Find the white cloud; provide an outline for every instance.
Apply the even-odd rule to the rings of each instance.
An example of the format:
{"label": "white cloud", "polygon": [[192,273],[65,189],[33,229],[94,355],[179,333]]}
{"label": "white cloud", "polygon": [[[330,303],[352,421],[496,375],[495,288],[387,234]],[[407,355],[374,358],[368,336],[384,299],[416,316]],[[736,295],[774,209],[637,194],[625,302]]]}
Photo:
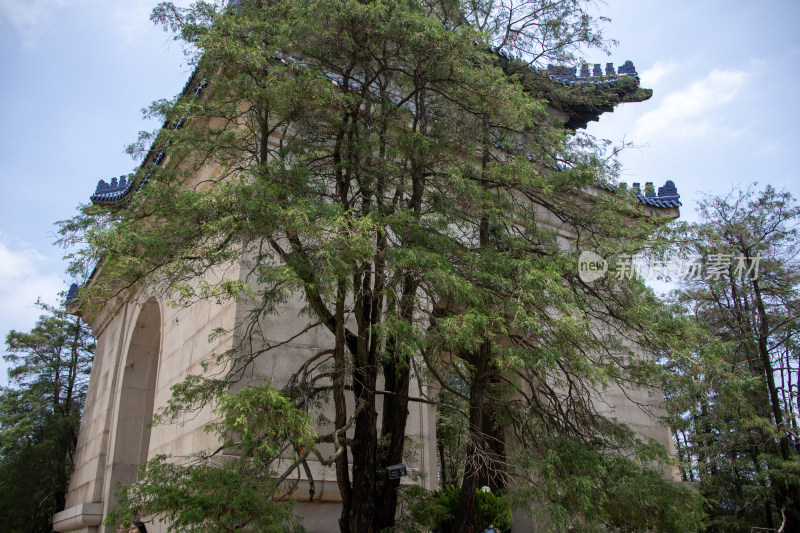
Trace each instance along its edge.
{"label": "white cloud", "polygon": [[[125,45],[129,45],[143,34],[153,31],[154,27],[150,19],[150,13],[160,0],[128,0],[124,2],[109,2],[105,0],[68,0],[33,0],[0,0],[0,18],[6,19],[22,38],[24,45],[33,45],[58,19],[58,11],[67,8],[74,10],[91,10],[92,15],[107,21],[111,21],[115,30]],[[179,0],[174,3],[182,7],[188,6],[192,0]]]}
{"label": "white cloud", "polygon": [[[152,11],[161,0],[128,0],[121,5],[116,5],[109,10],[116,22],[117,27],[124,33],[137,33],[143,31],[151,31],[154,25],[150,18]],[[172,3],[179,8],[188,8],[195,0],[172,0]]]}
{"label": "white cloud", "polygon": [[7,282],[16,280],[32,267],[35,262],[41,260],[42,256],[32,248],[25,248],[14,250],[10,249],[5,243],[0,242],[0,280]]}
{"label": "white cloud", "polygon": [[776,142],[768,139],[762,141],[757,145],[756,149],[759,154],[767,156],[772,156],[773,154],[777,154],[780,150],[780,145]]}
{"label": "white cloud", "polygon": [[41,312],[34,304],[38,297],[50,305],[59,302],[58,293],[66,288],[62,278],[47,272],[48,259],[25,242],[10,242],[4,235],[0,234],[0,335],[4,336],[11,329],[30,329]]}
{"label": "white cloud", "polygon": [[34,41],[54,19],[54,12],[65,4],[65,0],[0,0],[0,17],[7,19],[27,44]]}
{"label": "white cloud", "polygon": [[[734,100],[737,95],[747,82],[750,76],[750,72],[738,71],[713,70],[710,74],[680,90],[667,94],[658,108],[642,115],[636,123],[633,136],[640,141],[649,141],[659,136],[680,140],[690,139],[711,134],[731,136],[738,135],[741,131],[728,129],[720,125],[723,119],[722,108]],[[656,76],[665,74],[668,67],[655,65],[653,69]]]}
{"label": "white cloud", "polygon": [[657,61],[653,66],[645,70],[640,73],[641,82],[643,87],[654,88],[659,85],[660,81],[676,70],[677,70],[678,66],[677,62],[667,61]]}
{"label": "white cloud", "polygon": [[[115,6],[111,11],[111,15],[114,25],[123,41],[127,45],[135,41],[137,37],[142,34],[153,30],[153,24],[150,20],[150,15],[156,4],[156,0],[131,0],[121,5]],[[180,5],[180,1],[176,4]]]}

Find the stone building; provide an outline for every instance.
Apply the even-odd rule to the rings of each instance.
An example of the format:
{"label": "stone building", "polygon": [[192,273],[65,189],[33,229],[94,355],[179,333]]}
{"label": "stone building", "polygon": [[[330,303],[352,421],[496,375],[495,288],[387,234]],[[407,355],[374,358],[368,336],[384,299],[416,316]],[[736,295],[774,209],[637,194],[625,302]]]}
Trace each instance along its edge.
{"label": "stone building", "polygon": [[[154,411],[170,398],[170,388],[188,375],[201,373],[200,363],[211,355],[233,347],[238,317],[247,310],[233,300],[220,304],[203,300],[189,307],[171,307],[155,296],[133,292],[118,301],[106,305],[102,312],[87,318],[98,342],[65,510],[54,516],[55,531],[91,533],[109,529],[100,524],[114,503],[115,485],[135,482],[139,465],[156,454],[182,455],[217,446],[215,437],[202,429],[213,417],[207,409],[180,425],[148,426]],[[639,88],[639,78],[630,60],[616,70],[609,62],[604,73],[597,64],[590,74],[588,64],[579,69],[551,67],[548,75],[552,83],[567,87],[593,86],[609,94],[608,105],[595,108],[550,103],[549,112],[571,130],[582,128],[619,103],[645,101],[652,92]],[[303,333],[306,322],[298,318],[302,303],[290,300],[268,323],[266,341],[287,342],[268,359],[258,360],[247,372],[252,383],[267,378],[279,389],[298,365],[330,342],[331,334],[319,326]],[[317,487],[312,502],[299,501],[296,507],[308,532],[337,531],[339,493],[333,468],[309,461]],[[650,391],[625,391],[609,389],[604,399],[610,411],[643,437],[652,438],[672,449],[670,431],[634,405],[639,402],[660,409],[658,395],[654,398]],[[421,483],[430,490],[437,487],[436,425],[434,407],[421,403],[411,405],[406,434],[417,443],[417,455],[408,467],[428,474]],[[654,216],[677,217],[681,201],[673,183],[669,182],[656,191],[649,183],[636,197]],[[143,185],[123,178],[100,182],[90,200],[97,205],[120,206]],[[248,272],[242,264],[235,264],[211,275],[245,280]],[[142,164],[146,167],[166,164],[164,152],[151,153]],[[536,525],[520,516],[512,531],[533,531]],[[567,241],[575,237],[554,218],[551,226]],[[192,78],[183,94],[200,94],[204,85]],[[219,327],[231,332],[209,342],[210,334]]]}

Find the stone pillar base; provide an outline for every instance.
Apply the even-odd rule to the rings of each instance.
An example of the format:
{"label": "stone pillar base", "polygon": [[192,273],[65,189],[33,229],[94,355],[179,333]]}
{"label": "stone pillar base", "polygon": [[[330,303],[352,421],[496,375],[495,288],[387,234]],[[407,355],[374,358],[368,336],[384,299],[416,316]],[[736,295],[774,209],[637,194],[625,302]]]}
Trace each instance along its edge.
{"label": "stone pillar base", "polygon": [[53,518],[53,529],[57,532],[62,533],[69,532],[92,533],[97,533],[98,527],[102,523],[103,503],[83,503],[55,514]]}

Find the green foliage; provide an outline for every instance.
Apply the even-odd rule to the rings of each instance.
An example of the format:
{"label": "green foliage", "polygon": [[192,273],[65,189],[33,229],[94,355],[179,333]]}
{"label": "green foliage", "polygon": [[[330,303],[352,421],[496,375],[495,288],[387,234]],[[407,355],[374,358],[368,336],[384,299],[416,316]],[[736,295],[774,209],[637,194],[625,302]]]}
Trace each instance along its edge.
{"label": "green foliage", "polygon": [[[477,531],[482,531],[492,525],[503,531],[509,531],[512,523],[511,508],[510,502],[507,496],[476,490],[476,506],[475,527]],[[461,489],[451,487],[433,493],[433,498],[438,504],[447,510],[447,518],[437,522],[434,530],[443,533],[457,533],[454,528],[455,517],[457,513]]]}
{"label": "green foliage", "polygon": [[467,403],[460,394],[468,394],[463,380],[457,379],[457,374],[453,373],[446,382],[447,387],[440,392],[439,397],[440,406],[437,411],[436,424],[437,449],[439,462],[440,476],[440,484],[441,488],[458,486],[463,476],[464,466],[466,459],[468,431],[468,419],[463,415],[467,408]]}
{"label": "green foliage", "polygon": [[478,491],[476,494],[476,527],[480,529],[486,527],[485,524],[493,525],[501,531],[509,531],[513,521],[510,502],[508,497],[489,492]]}
{"label": "green foliage", "polygon": [[284,484],[280,474],[315,451],[315,434],[308,416],[267,383],[246,387],[237,393],[220,396],[216,410],[220,417],[219,421],[209,424],[206,429],[216,433],[224,443],[218,450],[180,458],[160,455],[147,461],[141,468],[138,481],[131,485],[120,487],[117,496],[118,507],[105,519],[108,525],[128,525],[143,516],[149,521],[165,521],[172,532],[207,532],[253,530],[268,532],[302,531],[302,527],[292,513],[292,502],[283,500],[284,493],[292,490],[291,484]]}
{"label": "green foliage", "polygon": [[9,386],[0,389],[0,522],[4,531],[21,532],[50,532],[53,514],[63,509],[87,386],[94,348],[94,342],[86,325],[78,318],[69,317],[64,311],[38,302],[43,313],[31,331],[27,333],[12,331],[7,335],[5,360],[10,363]]}
{"label": "green foliage", "polygon": [[[658,531],[683,532],[703,530],[705,517],[702,506],[703,500],[694,488],[679,485],[663,479],[667,458],[663,447],[653,442],[649,444],[633,444],[640,449],[631,457],[615,453],[614,450],[625,449],[632,444],[608,442],[598,438],[586,442],[564,437],[557,437],[550,441],[541,459],[524,466],[534,468],[538,479],[516,495],[515,504],[524,509],[533,509],[536,516],[547,521],[553,530],[602,531],[610,527],[620,531]],[[620,440],[633,438],[629,431],[621,429]]]}
{"label": "green foliage", "polygon": [[[390,531],[404,532],[431,531],[438,533],[457,533],[455,522],[459,504],[461,489],[457,487],[450,487],[437,491],[428,491],[415,486],[411,486],[403,488],[401,518],[396,527]],[[511,531],[512,518],[510,498],[506,495],[476,490],[476,504],[475,527],[476,531],[483,531],[491,525],[504,532]]]}
{"label": "green foliage", "polygon": [[217,464],[202,456],[193,456],[187,464],[176,464],[166,456],[157,456],[143,465],[141,479],[132,485],[122,487],[116,497],[119,507],[108,515],[106,523],[110,525],[129,525],[144,516],[148,520],[165,520],[171,532],[232,532],[252,528],[257,531],[280,533],[291,531],[303,531],[292,511],[292,503],[274,501],[271,497],[275,492],[275,477],[269,475],[259,466],[250,466],[246,460],[223,456]]}
{"label": "green foliage", "polygon": [[216,432],[220,438],[225,438],[231,431],[235,432],[236,445],[244,456],[261,462],[266,466],[281,453],[287,441],[296,449],[305,449],[307,454],[314,449],[316,433],[312,427],[309,415],[296,407],[291,400],[266,383],[259,386],[249,386],[234,394],[227,394],[219,397],[216,411],[221,417],[221,421],[210,424],[206,429]]}
{"label": "green foliage", "polygon": [[[706,199],[700,204],[701,221],[676,228],[675,238],[682,254],[702,256],[705,269],[721,258],[724,267],[715,274],[685,278],[674,295],[679,326],[687,333],[684,345],[676,345],[665,359],[670,375],[667,382],[666,395],[684,480],[695,482],[707,500],[711,531],[749,532],[752,527],[792,530],[800,528],[800,478],[798,474],[798,386],[799,380],[797,307],[800,300],[798,249],[800,210],[792,196],[768,186],[759,191],[752,186],[746,190]],[[759,267],[755,275],[737,270],[741,256],[748,267],[756,261]]]}
{"label": "green foliage", "polygon": [[[138,183],[153,173],[122,210],[89,206],[62,227],[65,242],[87,244],[75,255],[74,269],[103,262],[82,296],[82,309],[91,314],[132,288],[160,291],[182,306],[204,299],[241,302],[232,334],[233,347],[207,363],[223,369],[214,379],[188,377],[160,416],[167,421],[217,401],[222,419],[213,429],[221,436],[233,431],[248,465],[263,465],[261,482],[268,483],[271,460],[290,442],[297,468],[312,444],[306,420],[288,407],[327,416],[334,430],[314,440],[335,444],[335,453],[320,462],[334,465],[343,502],[342,529],[361,532],[392,525],[398,483],[387,480],[385,467],[403,460],[409,403],[421,400],[408,393],[415,378],[426,391],[455,382],[443,400],[454,416],[441,424],[456,431],[448,446],[468,467],[450,469],[464,487],[453,527],[473,528],[476,487],[480,469],[505,479],[519,474],[504,463],[503,435],[514,435],[516,460],[530,464],[525,476],[545,467],[539,446],[563,435],[586,445],[587,437],[619,431],[593,404],[605,387],[651,387],[659,383],[654,366],[631,347],[660,345],[650,319],[661,309],[641,283],[610,276],[589,286],[577,277],[576,257],[587,248],[609,257],[642,249],[661,222],[646,218],[630,194],[595,187],[615,182],[616,164],[605,157],[605,146],[584,135],[572,135],[547,112],[547,101],[601,108],[618,104],[632,87],[588,92],[555,87],[547,75],[487,51],[492,45],[539,62],[570,59],[580,46],[604,47],[602,37],[583,0],[521,1],[505,9],[492,2],[312,0],[243,1],[222,9],[201,1],[184,10],[162,2],[152,17],[182,41],[197,71],[192,86],[207,79],[206,91],[152,104],[147,113],[174,125],[181,118],[186,127],[143,136],[130,152],[146,157],[133,179]],[[227,394],[258,358],[267,358],[311,330],[325,345],[293,369],[281,397],[264,390]],[[294,331],[274,332],[269,319],[290,299],[302,300],[301,325]],[[609,438],[606,456],[644,453],[634,441]],[[565,227],[576,236],[575,249],[566,250],[558,235]],[[151,155],[164,148],[169,162],[155,166]],[[129,508],[149,504],[140,497]]]}

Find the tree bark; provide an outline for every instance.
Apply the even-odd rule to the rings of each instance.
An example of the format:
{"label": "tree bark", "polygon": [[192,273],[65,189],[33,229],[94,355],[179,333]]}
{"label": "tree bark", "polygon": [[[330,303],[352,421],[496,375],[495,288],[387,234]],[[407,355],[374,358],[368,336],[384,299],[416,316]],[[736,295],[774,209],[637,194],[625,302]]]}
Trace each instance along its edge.
{"label": "tree bark", "polygon": [[487,372],[491,353],[491,341],[485,340],[474,360],[474,377],[470,392],[470,413],[468,433],[468,449],[462,482],[458,509],[456,513],[454,531],[461,533],[475,533],[476,493],[482,473],[485,467],[484,450],[485,439],[482,431],[483,423],[485,392],[489,381]]}

